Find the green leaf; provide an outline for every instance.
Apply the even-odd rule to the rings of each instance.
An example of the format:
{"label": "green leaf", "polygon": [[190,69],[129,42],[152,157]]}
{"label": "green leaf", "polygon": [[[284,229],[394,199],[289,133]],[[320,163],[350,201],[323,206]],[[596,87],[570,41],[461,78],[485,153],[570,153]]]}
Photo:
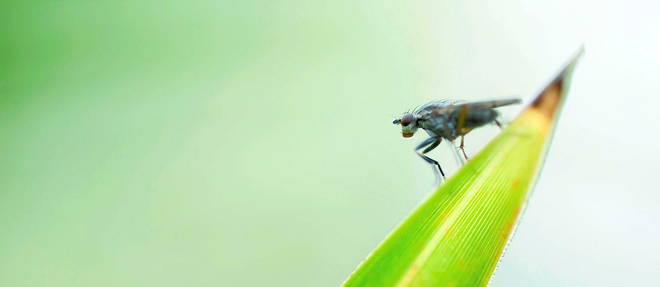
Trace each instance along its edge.
{"label": "green leaf", "polygon": [[543,90],[530,105],[478,154],[442,185],[376,248],[345,282],[343,286],[483,286],[487,285],[524,208],[543,161],[552,136],[552,131],[568,91],[572,72],[582,51],[579,52],[570,62]]}

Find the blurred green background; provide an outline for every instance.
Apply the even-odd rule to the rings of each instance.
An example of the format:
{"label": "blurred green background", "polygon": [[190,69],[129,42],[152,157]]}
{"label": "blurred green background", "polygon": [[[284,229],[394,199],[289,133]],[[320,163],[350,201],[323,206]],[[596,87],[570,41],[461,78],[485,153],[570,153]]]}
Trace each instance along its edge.
{"label": "blurred green background", "polygon": [[[432,99],[486,99],[533,95],[580,44],[587,43],[586,66],[598,72],[619,62],[611,57],[631,29],[601,29],[610,16],[587,21],[582,18],[592,4],[504,2],[364,1],[6,1],[0,4],[0,223],[0,286],[338,286],[358,264],[433,188],[432,170],[411,151],[423,136],[405,141],[390,121],[402,112]],[[561,269],[564,258],[549,258],[532,250],[560,254],[567,244],[540,247],[534,244],[548,235],[538,229],[518,240],[528,258],[513,251],[494,282],[505,286],[556,286],[604,269]],[[584,92],[569,101],[557,138],[581,136],[593,124],[570,118],[602,92],[596,88],[602,79],[586,79],[578,71],[575,90]],[[572,182],[563,162],[552,162],[552,153],[546,171],[557,175],[539,183],[540,191],[546,182]],[[591,157],[579,138],[575,143],[557,147],[563,159]],[[474,154],[498,129],[488,127],[466,140],[468,152]],[[542,199],[532,209],[553,211],[563,198]],[[434,152],[451,172],[455,168],[450,151],[446,148]],[[565,236],[580,236],[584,226],[575,226]],[[608,227],[591,230],[593,237],[605,236]],[[555,226],[564,228],[574,220],[568,215]],[[583,256],[595,260],[608,246]],[[531,226],[544,226],[533,221],[548,216],[530,214]],[[612,152],[591,150],[593,160]],[[580,161],[571,164],[581,170],[601,164],[580,165]],[[595,182],[609,174],[591,173]],[[649,202],[642,194],[633,202]],[[604,120],[609,113],[591,115]],[[636,278],[644,281],[646,268]],[[516,114],[506,110],[505,119]]]}

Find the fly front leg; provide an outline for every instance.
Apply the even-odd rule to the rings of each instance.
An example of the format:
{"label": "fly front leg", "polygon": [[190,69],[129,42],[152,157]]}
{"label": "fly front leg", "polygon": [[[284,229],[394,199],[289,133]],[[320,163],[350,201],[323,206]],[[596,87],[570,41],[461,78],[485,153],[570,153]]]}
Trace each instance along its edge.
{"label": "fly front leg", "polygon": [[[437,166],[440,173],[442,175],[442,179],[446,179],[443,171],[441,167],[438,162],[431,158],[425,155],[425,154],[429,152],[438,146],[442,140],[441,138],[436,138],[432,137],[420,143],[415,149],[415,152],[423,159],[427,162],[435,166]],[[422,152],[418,151],[423,148],[426,147]]]}

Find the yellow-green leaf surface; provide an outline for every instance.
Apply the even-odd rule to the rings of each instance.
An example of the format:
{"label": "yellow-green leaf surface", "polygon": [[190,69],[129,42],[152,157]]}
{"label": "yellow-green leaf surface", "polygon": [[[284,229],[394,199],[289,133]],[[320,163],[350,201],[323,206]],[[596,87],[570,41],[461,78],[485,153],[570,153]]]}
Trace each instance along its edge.
{"label": "yellow-green leaf surface", "polygon": [[530,105],[491,142],[427,199],[398,227],[381,244],[354,272],[343,285],[348,286],[487,286],[528,198],[533,184],[540,168],[552,135],[553,127],[566,96],[572,71],[579,57],[580,52],[542,91]]}

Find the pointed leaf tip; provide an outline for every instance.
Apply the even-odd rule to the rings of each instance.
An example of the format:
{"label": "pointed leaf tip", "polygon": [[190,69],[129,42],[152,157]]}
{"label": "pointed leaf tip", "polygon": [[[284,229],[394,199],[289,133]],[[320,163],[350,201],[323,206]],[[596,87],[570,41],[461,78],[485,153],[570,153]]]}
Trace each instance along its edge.
{"label": "pointed leaf tip", "polygon": [[549,118],[553,120],[555,112],[556,112],[565,98],[566,93],[569,86],[569,82],[573,71],[578,61],[584,53],[584,47],[580,47],[580,48],[571,59],[561,70],[558,74],[542,91],[535,99],[530,106],[537,110]]}

